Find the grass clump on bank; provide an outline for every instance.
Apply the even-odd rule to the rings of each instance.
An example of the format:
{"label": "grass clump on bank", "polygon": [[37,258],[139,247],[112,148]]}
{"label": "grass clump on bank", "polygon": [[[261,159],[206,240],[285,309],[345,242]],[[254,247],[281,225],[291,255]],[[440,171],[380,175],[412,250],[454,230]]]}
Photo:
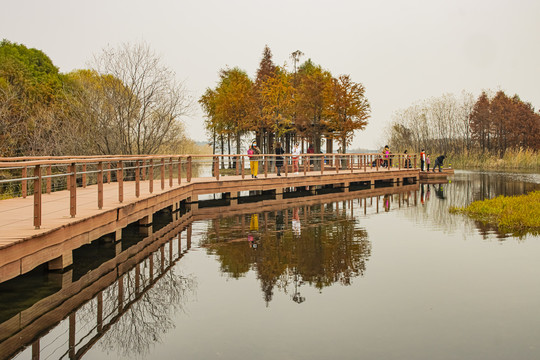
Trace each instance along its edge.
{"label": "grass clump on bank", "polygon": [[498,155],[476,152],[472,151],[464,154],[456,154],[451,156],[453,167],[462,169],[471,168],[497,170],[540,170],[540,153],[529,149],[519,149],[517,150],[507,150],[501,159]]}
{"label": "grass clump on bank", "polygon": [[522,235],[526,233],[531,233],[535,235],[540,234],[540,191],[535,191],[525,195],[507,197],[502,195],[493,199],[480,201],[476,201],[464,208],[458,208],[454,207],[450,208],[450,213],[463,213],[476,220],[486,223],[493,223],[498,225],[500,231],[517,235]]}

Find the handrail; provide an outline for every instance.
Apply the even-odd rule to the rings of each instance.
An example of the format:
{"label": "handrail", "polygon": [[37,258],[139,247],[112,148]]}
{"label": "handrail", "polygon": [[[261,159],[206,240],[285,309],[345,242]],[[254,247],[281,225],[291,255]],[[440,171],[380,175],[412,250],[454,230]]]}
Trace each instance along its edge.
{"label": "handrail", "polygon": [[[51,183],[52,178],[66,177],[66,186],[70,193],[70,216],[75,217],[77,213],[77,187],[87,187],[89,174],[91,177],[90,181],[97,185],[97,201],[99,210],[103,208],[103,184],[112,182],[112,173],[116,174],[115,181],[118,185],[118,203],[124,202],[124,183],[126,174],[133,175],[135,183],[135,196],[140,198],[140,182],[148,179],[148,190],[151,195],[154,190],[154,171],[158,168],[161,191],[165,189],[167,178],[169,188],[174,187],[173,174],[175,165],[178,186],[182,183],[182,176],[189,184],[192,179],[193,167],[202,164],[211,164],[210,178],[220,179],[222,164],[232,165],[236,170],[235,175],[245,178],[246,159],[253,161],[253,159],[262,164],[260,172],[266,179],[278,159],[283,161],[284,173],[285,177],[302,172],[304,176],[310,171],[320,171],[321,175],[330,170],[336,174],[343,172],[353,173],[355,169],[366,172],[368,168],[376,170],[398,168],[413,168],[411,160],[414,160],[414,170],[417,164],[417,154],[348,153],[344,154],[339,153],[305,154],[260,154],[254,155],[238,154],[127,155],[36,157],[8,158],[0,158],[0,171],[21,170],[15,178],[0,180],[0,185],[11,182],[21,184],[21,197],[27,197],[29,181],[33,183],[34,209],[34,227],[39,230],[41,223],[42,185],[46,181],[46,193],[51,193],[52,188]],[[52,166],[68,168],[53,174]],[[28,174],[29,168],[33,168],[33,177]],[[80,186],[77,180],[81,180]]]}

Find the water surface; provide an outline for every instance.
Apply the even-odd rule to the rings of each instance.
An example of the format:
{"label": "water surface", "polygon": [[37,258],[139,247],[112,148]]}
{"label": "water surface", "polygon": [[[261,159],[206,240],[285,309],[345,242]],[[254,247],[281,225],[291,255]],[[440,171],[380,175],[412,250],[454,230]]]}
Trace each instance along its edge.
{"label": "water surface", "polygon": [[[539,174],[457,172],[449,183],[421,184],[402,192],[399,187],[383,189],[381,195],[364,197],[361,191],[351,193],[335,202],[319,202],[298,198],[295,205],[228,216],[226,210],[219,210],[216,218],[190,224],[191,244],[187,243],[187,229],[172,237],[137,266],[101,291],[101,301],[94,295],[71,315],[54,324],[40,339],[40,359],[70,358],[69,322],[76,324],[76,340],[71,354],[80,354],[86,359],[330,359],[540,359],[540,269],[540,237],[530,235],[518,237],[500,233],[495,227],[447,213],[449,206],[462,206],[476,200],[502,195],[516,195],[540,189]],[[20,283],[1,284],[1,304],[11,304],[12,310],[2,309],[4,321],[31,305],[13,295],[28,292]],[[29,288],[36,289],[36,281],[42,281],[42,298],[57,290],[47,280],[21,279]],[[106,243],[92,253],[92,259],[115,257]],[[108,328],[97,329],[96,316],[100,305]],[[32,344],[20,344],[28,347],[17,355],[16,359],[31,359]],[[98,265],[88,265],[88,269],[74,271],[80,279]],[[131,243],[135,244],[143,238],[133,231]]]}

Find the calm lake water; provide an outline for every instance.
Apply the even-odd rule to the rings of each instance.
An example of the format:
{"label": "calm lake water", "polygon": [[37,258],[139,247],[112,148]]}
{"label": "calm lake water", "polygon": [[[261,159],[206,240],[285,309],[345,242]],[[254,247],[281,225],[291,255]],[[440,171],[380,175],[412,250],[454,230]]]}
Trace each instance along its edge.
{"label": "calm lake water", "polygon": [[[230,215],[221,208],[222,218],[193,222],[190,227],[191,244],[187,243],[187,229],[180,233],[180,249],[177,235],[120,279],[102,289],[97,297],[93,292],[71,315],[55,321],[39,337],[40,359],[79,357],[89,359],[540,359],[540,237],[531,235],[518,237],[499,233],[497,229],[448,212],[449,206],[463,206],[475,200],[502,195],[514,195],[540,189],[540,175],[458,171],[448,183],[416,185],[403,191],[398,187],[381,189],[381,196],[365,197],[361,191],[353,192],[336,202],[318,202],[299,197],[293,206]],[[0,322],[6,322],[38,301],[54,295],[62,286],[39,269],[33,273],[0,286]],[[114,244],[99,242],[74,255],[73,281],[81,279],[115,254]],[[143,239],[136,229],[126,229],[124,250]],[[32,343],[21,343],[16,359],[32,359]],[[166,226],[170,215],[157,216],[155,230]],[[70,353],[70,321],[75,332]],[[101,310],[102,326],[98,328],[96,319]],[[69,306],[69,299],[57,306]]]}

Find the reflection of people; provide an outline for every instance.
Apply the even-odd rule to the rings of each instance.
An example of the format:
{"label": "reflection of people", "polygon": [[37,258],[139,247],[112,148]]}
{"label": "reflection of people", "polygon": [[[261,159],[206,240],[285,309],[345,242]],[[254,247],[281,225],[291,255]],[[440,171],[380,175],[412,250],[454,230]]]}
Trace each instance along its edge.
{"label": "reflection of people", "polygon": [[293,208],[292,228],[293,232],[294,235],[299,236],[301,235],[301,227],[299,215],[299,209],[297,208]]}
{"label": "reflection of people", "polygon": [[257,146],[257,142],[255,141],[254,140],[251,146],[248,150],[248,154],[250,161],[250,169],[252,178],[257,178],[258,170],[258,157],[252,155],[258,155],[260,154],[260,150]]}
{"label": "reflection of people", "polygon": [[298,163],[299,165],[299,159],[300,151],[299,144],[300,143],[296,142],[293,148],[292,155],[293,168],[293,172],[295,172],[295,174],[298,174],[299,168]]}
{"label": "reflection of people", "polygon": [[384,195],[383,200],[385,211],[385,212],[389,212],[390,208],[390,195],[388,194],[386,195]]}
{"label": "reflection of people", "polygon": [[253,231],[258,231],[258,214],[252,214],[250,220],[250,230]]}
{"label": "reflection of people", "polygon": [[276,160],[277,176],[281,176],[280,172],[281,168],[283,165],[283,157],[284,151],[282,147],[280,142],[277,142],[276,145],[275,153],[276,155]]}
{"label": "reflection of people", "polygon": [[433,185],[435,188],[436,197],[440,199],[445,199],[443,189],[444,191],[443,185],[441,184],[437,186],[435,185]]}
{"label": "reflection of people", "polygon": [[[250,220],[250,231],[255,232],[253,231],[258,231],[258,214],[252,214]],[[248,238],[249,246],[253,249],[257,249],[258,246],[254,235],[254,234],[249,233],[247,237]]]}
{"label": "reflection of people", "polygon": [[276,222],[276,228],[277,238],[280,239],[282,235],[282,233],[284,229],[284,220],[283,211],[280,210],[276,212],[275,220]]}
{"label": "reflection of people", "polygon": [[[424,205],[425,197],[425,195],[424,184],[421,184],[421,204]],[[428,186],[428,192],[429,190],[429,184]]]}
{"label": "reflection of people", "polygon": [[438,166],[439,169],[439,172],[441,172],[441,168],[443,164],[444,158],[445,160],[445,155],[440,155],[440,156],[436,158],[432,171],[435,172],[435,170]]}

